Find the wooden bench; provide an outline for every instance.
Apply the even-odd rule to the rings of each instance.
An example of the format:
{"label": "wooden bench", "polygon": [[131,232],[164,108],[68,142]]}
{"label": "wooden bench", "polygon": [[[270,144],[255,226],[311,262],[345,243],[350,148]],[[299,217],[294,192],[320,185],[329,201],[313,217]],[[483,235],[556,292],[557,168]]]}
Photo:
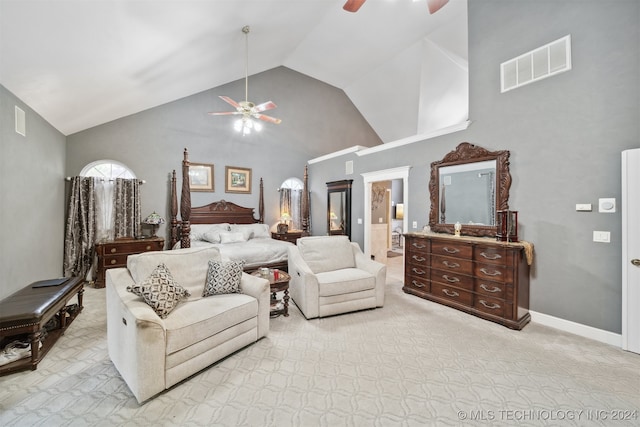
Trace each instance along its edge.
{"label": "wooden bench", "polygon": [[[23,358],[0,366],[0,376],[28,369],[35,370],[38,364],[83,308],[82,299],[84,281],[79,277],[56,279],[35,282],[0,301],[0,351],[8,343],[16,339],[28,339],[31,344],[31,357]],[[78,298],[78,304],[66,305],[76,294]],[[45,331],[45,326],[50,320],[52,324]]]}

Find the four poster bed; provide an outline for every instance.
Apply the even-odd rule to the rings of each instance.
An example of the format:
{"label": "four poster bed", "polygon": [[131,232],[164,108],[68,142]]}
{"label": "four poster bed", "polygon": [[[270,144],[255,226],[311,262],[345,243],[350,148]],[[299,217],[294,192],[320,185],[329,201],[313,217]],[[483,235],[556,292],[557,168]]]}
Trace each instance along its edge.
{"label": "four poster bed", "polygon": [[[170,229],[171,249],[201,246],[213,246],[218,248],[223,258],[239,261],[245,260],[245,271],[250,272],[262,267],[276,268],[286,271],[288,267],[287,254],[292,243],[271,238],[270,227],[264,223],[264,197],[263,180],[260,178],[259,194],[258,218],[255,218],[254,208],[240,206],[234,203],[221,200],[199,207],[191,207],[188,151],[185,147],[182,165],[182,185],[179,207],[178,201],[175,169],[172,173],[171,182],[171,198]],[[301,207],[302,217],[302,235],[309,235],[308,174],[305,166]]]}

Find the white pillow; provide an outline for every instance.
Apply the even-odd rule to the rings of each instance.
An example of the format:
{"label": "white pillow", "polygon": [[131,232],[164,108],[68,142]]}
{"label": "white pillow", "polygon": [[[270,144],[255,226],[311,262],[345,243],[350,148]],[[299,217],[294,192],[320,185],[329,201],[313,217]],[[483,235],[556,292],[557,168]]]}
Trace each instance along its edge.
{"label": "white pillow", "polygon": [[251,238],[271,238],[269,227],[267,224],[256,223],[254,224],[237,224],[231,225],[231,231],[236,232],[251,233]]}
{"label": "white pillow", "polygon": [[[216,231],[230,231],[230,224],[226,223],[222,223],[220,224],[195,224],[191,225],[190,238],[193,241],[209,241],[206,237],[206,233],[215,233],[210,236],[214,236]],[[219,243],[219,237],[217,242],[211,242],[214,243]]]}
{"label": "white pillow", "polygon": [[220,233],[220,243],[224,244],[227,243],[235,243],[244,242],[248,240],[249,240],[249,238],[245,233],[239,232],[222,232],[224,233]]}

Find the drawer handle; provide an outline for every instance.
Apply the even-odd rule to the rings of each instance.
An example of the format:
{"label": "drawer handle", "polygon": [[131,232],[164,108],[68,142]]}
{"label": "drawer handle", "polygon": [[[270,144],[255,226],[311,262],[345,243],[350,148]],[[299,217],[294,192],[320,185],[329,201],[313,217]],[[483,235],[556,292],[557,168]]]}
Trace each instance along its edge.
{"label": "drawer handle", "polygon": [[414,267],[413,269],[412,267],[412,271],[417,274],[421,275],[425,274],[425,271],[424,271],[420,269],[418,269]]}
{"label": "drawer handle", "polygon": [[487,269],[483,268],[481,268],[480,271],[484,274],[488,276],[498,276],[502,274],[500,271],[494,270],[488,271]]}
{"label": "drawer handle", "polygon": [[149,244],[146,248],[147,251],[151,250],[151,246]]}
{"label": "drawer handle", "polygon": [[425,285],[421,283],[414,280],[413,279],[412,284],[413,286],[421,288],[425,286]]}
{"label": "drawer handle", "polygon": [[441,291],[446,295],[450,297],[459,297],[459,293],[455,292],[456,291],[451,291],[445,288]]}
{"label": "drawer handle", "polygon": [[117,260],[116,259],[112,259],[110,262],[112,265],[117,263]]}
{"label": "drawer handle", "polygon": [[424,249],[426,246],[427,245],[419,244],[414,242],[413,244],[412,242],[412,246],[414,246],[416,248],[420,249]]}
{"label": "drawer handle", "polygon": [[460,266],[460,264],[454,262],[450,262],[445,260],[446,261],[442,261],[442,264],[446,266],[446,267],[453,268],[459,268]]}
{"label": "drawer handle", "polygon": [[115,248],[113,248],[109,251],[112,253],[116,253],[117,249]]}
{"label": "drawer handle", "polygon": [[446,275],[442,275],[443,279],[451,283],[456,283],[460,281],[460,279],[456,277],[450,277]]}
{"label": "drawer handle", "polygon": [[494,260],[502,258],[503,257],[499,254],[488,254],[482,251],[480,255],[484,258],[490,260]]}
{"label": "drawer handle", "polygon": [[488,303],[484,300],[480,299],[479,302],[481,304],[485,307],[491,309],[497,309],[501,307],[499,304],[492,303]]}
{"label": "drawer handle", "polygon": [[502,289],[498,287],[494,286],[495,287],[490,288],[486,285],[485,284],[481,284],[480,287],[481,288],[487,292],[493,293],[500,292],[501,292]]}
{"label": "drawer handle", "polygon": [[426,260],[426,258],[420,256],[414,255],[412,257],[415,261],[422,262]]}
{"label": "drawer handle", "polygon": [[460,252],[460,250],[456,248],[443,247],[443,250],[448,253],[452,254],[456,254],[456,253]]}

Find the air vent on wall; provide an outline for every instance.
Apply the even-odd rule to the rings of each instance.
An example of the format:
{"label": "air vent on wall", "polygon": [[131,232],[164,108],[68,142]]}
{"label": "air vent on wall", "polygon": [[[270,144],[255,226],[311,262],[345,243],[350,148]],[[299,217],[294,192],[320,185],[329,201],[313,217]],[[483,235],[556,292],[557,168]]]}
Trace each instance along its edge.
{"label": "air vent on wall", "polygon": [[353,174],[353,161],[346,161],[345,164],[345,174],[348,175]]}
{"label": "air vent on wall", "polygon": [[530,83],[564,72],[571,69],[571,36],[568,35],[562,38],[510,60],[501,64],[501,92],[505,92]]}
{"label": "air vent on wall", "polygon": [[26,125],[25,112],[17,106],[15,106],[15,132],[23,136],[26,136]]}

